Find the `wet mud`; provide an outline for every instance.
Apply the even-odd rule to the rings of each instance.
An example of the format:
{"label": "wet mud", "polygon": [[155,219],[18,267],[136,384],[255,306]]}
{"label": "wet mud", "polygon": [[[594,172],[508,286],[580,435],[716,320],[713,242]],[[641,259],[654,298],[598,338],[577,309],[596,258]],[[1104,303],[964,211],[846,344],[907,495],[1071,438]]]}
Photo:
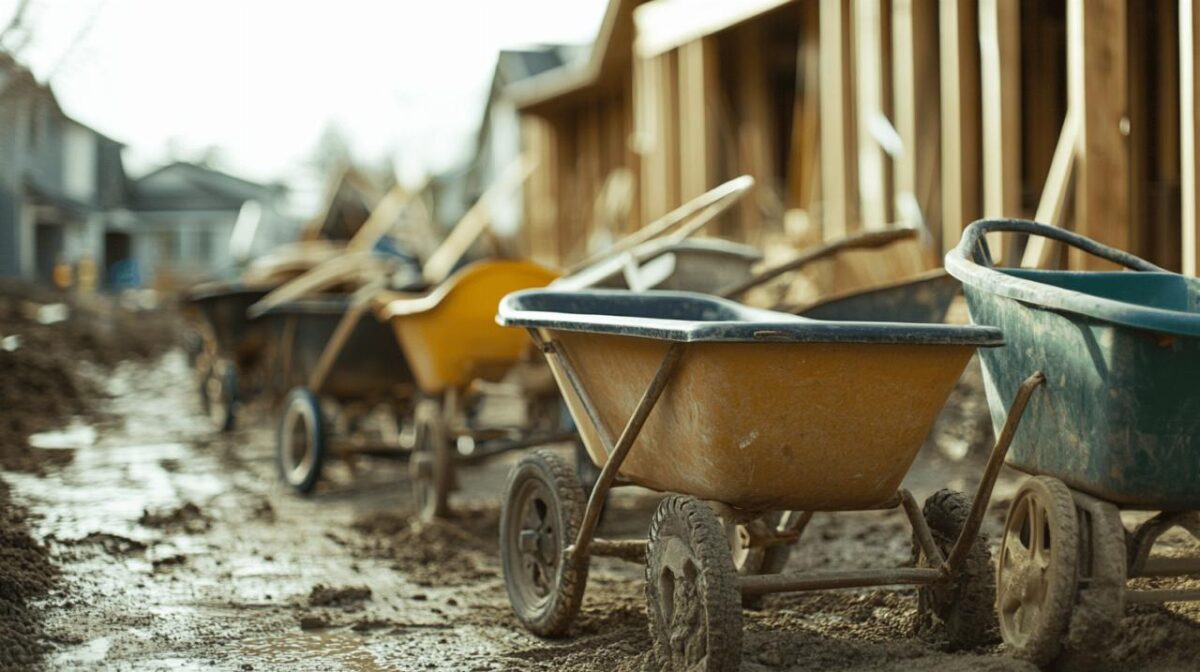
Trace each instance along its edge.
{"label": "wet mud", "polygon": [[[29,470],[4,467],[0,497],[0,669],[32,669],[34,659],[47,669],[418,670],[638,671],[655,669],[645,611],[644,568],[603,557],[593,562],[582,611],[566,639],[536,639],[521,628],[508,607],[497,547],[500,493],[515,456],[465,471],[452,519],[424,524],[414,515],[405,465],[385,461],[355,468],[335,462],[315,494],[302,498],[276,482],[273,460],[273,426],[270,410],[252,402],[239,416],[242,427],[225,437],[214,434],[202,414],[183,352],[173,350],[158,358],[136,358],[105,368],[76,372],[93,391],[85,405],[37,422],[38,432],[81,424],[96,428],[92,438],[50,451],[70,455]],[[949,670],[1028,671],[1033,667],[1007,656],[999,642],[965,652],[949,652],[913,636],[915,597],[913,590],[863,590],[768,596],[761,609],[744,611],[743,670]],[[789,560],[788,570],[899,567],[911,557],[911,537],[899,512],[817,514]],[[1200,614],[1190,605],[1129,609],[1104,666],[1121,671],[1192,669],[1200,658]],[[919,460],[907,483],[920,500],[942,487],[970,490],[983,467],[979,450],[944,449],[934,440]],[[644,490],[622,489],[614,494],[601,531],[608,538],[643,538],[659,497]],[[1019,475],[1006,473],[984,524],[994,546]],[[1167,540],[1172,551],[1200,552],[1191,537],[1176,534]],[[953,436],[971,443],[980,441],[970,430]]]}

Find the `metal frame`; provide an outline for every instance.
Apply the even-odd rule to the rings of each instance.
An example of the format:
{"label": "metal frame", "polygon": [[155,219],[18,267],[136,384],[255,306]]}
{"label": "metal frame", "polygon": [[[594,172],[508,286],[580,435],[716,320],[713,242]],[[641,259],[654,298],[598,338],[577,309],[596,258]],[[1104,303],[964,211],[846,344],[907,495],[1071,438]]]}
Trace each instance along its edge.
{"label": "metal frame", "polygon": [[[997,478],[1031,395],[1046,380],[1041,372],[1035,372],[1021,385],[992,451],[967,520],[948,555],[942,555],[913,496],[903,488],[881,505],[880,509],[902,507],[918,542],[934,567],[866,570],[841,572],[809,572],[738,577],[739,585],[744,595],[840,588],[898,585],[925,585],[951,581],[965,562],[968,550],[977,538]],[[671,342],[655,375],[645,390],[615,444],[600,419],[599,414],[570,359],[557,341],[545,338],[537,327],[527,329],[545,355],[556,360],[564,377],[583,407],[608,456],[590,496],[575,541],[565,549],[564,562],[582,567],[592,555],[614,557],[639,561],[644,560],[645,541],[614,541],[596,538],[594,534],[604,501],[617,480],[620,468],[645,423],[682,359],[685,343]],[[799,538],[812,516],[812,511],[789,512],[781,532],[769,533],[777,543],[781,538],[791,541]],[[723,519],[732,522],[753,520],[762,512],[740,512],[720,503],[710,503]],[[759,544],[767,540],[760,531]]]}

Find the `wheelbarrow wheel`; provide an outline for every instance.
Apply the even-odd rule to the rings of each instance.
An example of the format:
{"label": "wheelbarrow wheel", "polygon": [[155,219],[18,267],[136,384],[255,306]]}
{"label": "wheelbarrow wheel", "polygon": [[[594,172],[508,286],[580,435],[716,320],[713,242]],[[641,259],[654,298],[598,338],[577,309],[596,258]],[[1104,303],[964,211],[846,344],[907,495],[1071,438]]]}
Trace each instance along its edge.
{"label": "wheelbarrow wheel", "polygon": [[1059,480],[1041,475],[1025,480],[1008,510],[997,573],[997,608],[1002,638],[1016,656],[1040,666],[1049,665],[1062,651],[1078,589],[1079,529],[1076,508],[1069,489]]}
{"label": "wheelbarrow wheel", "polygon": [[285,402],[278,431],[276,446],[276,464],[280,479],[302,495],[310,494],[320,479],[327,452],[327,440],[325,422],[317,396],[308,389],[302,387],[291,390]]}
{"label": "wheelbarrow wheel", "polygon": [[[751,545],[751,534],[747,525],[739,524],[728,528],[729,543],[735,568],[739,576],[775,574],[782,572],[790,556],[792,545],[788,543],[779,543],[756,547]],[[765,514],[760,520],[768,529],[777,530],[785,517],[785,512],[778,511]],[[743,596],[742,603],[746,609],[762,609],[765,595]]]}
{"label": "wheelbarrow wheel", "polygon": [[206,414],[219,432],[230,432],[235,427],[237,395],[237,378],[235,366],[228,362],[220,362],[210,368],[201,385],[201,399]]}
{"label": "wheelbarrow wheel", "polygon": [[587,581],[588,558],[581,558],[571,563],[565,562],[565,549],[574,542],[582,522],[585,506],[580,485],[571,467],[553,453],[539,448],[525,455],[511,471],[501,512],[500,545],[506,591],[515,615],[530,632],[543,637],[564,636],[580,608]]}
{"label": "wheelbarrow wheel", "polygon": [[436,399],[426,398],[419,401],[413,415],[416,428],[415,451],[410,462],[410,473],[414,499],[421,519],[428,521],[438,518],[444,518],[450,515],[449,497],[454,481],[454,470],[452,448],[448,437],[440,403]]}
{"label": "wheelbarrow wheel", "polygon": [[1115,505],[1072,491],[1078,513],[1080,540],[1079,545],[1080,553],[1077,602],[1072,609],[1064,648],[1055,661],[1056,666],[1065,669],[1100,669],[1110,657],[1111,645],[1118,633],[1123,614],[1127,572],[1126,531],[1120,517],[1120,511]]}
{"label": "wheelbarrow wheel", "polygon": [[[971,545],[962,566],[948,584],[923,586],[918,589],[917,634],[925,639],[939,642],[951,650],[973,648],[996,640],[995,587],[995,572],[987,538],[980,533]],[[968,518],[972,503],[971,499],[962,493],[951,490],[940,490],[927,499],[923,508],[923,515],[935,541],[944,556],[948,556]],[[913,545],[914,566],[931,566],[914,534]]]}
{"label": "wheelbarrow wheel", "polygon": [[675,495],[665,498],[659,505],[651,523],[647,548],[646,589],[649,623],[656,658],[661,669],[719,672],[738,669],[740,665],[742,632],[742,607],[736,572],[726,534],[716,515],[708,505],[693,497]]}

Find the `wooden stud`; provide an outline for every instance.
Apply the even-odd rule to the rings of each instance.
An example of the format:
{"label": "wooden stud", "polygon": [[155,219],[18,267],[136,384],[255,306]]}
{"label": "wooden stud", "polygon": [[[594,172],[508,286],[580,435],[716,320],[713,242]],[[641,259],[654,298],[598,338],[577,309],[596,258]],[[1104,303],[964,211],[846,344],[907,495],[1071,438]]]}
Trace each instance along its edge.
{"label": "wooden stud", "polygon": [[[1021,208],[1020,97],[1020,3],[1007,0],[981,0],[979,4],[979,32],[981,76],[983,166],[983,216],[993,218],[1019,216]],[[990,247],[997,261],[1007,256],[1006,243],[998,233],[988,237]]]}
{"label": "wooden stud", "polygon": [[910,226],[924,228],[926,246],[940,251],[940,204],[938,200],[937,172],[940,161],[938,69],[936,24],[937,14],[936,0],[893,0],[891,17],[893,102],[895,126],[901,145],[901,152],[894,162],[893,188],[898,220]]}
{"label": "wooden stud", "polygon": [[793,122],[787,172],[788,186],[786,199],[789,208],[810,210],[814,199],[814,185],[818,177],[817,163],[820,157],[819,144],[819,84],[820,72],[818,3],[806,2],[801,5],[800,32],[796,62],[797,83],[793,101]]}
{"label": "wooden stud", "polygon": [[980,134],[981,116],[979,92],[979,56],[976,25],[976,4],[968,0],[940,0],[939,40],[941,51],[942,168],[942,249],[946,252],[957,244],[964,227],[981,214],[980,163]]}
{"label": "wooden stud", "polygon": [[1200,14],[1195,5],[1198,0],[1180,0],[1179,12],[1180,92],[1181,178],[1182,206],[1181,246],[1182,250],[1182,273],[1193,276],[1200,274],[1200,230],[1197,223],[1197,194],[1200,189],[1200,172],[1197,165],[1197,127],[1200,123],[1200,106],[1196,101],[1198,80],[1197,57],[1200,53],[1200,45],[1197,41],[1197,35],[1200,31]]}
{"label": "wooden stud", "polygon": [[850,224],[856,217],[851,203],[857,192],[857,178],[853,153],[853,144],[846,130],[844,120],[852,117],[852,101],[848,100],[847,82],[851,62],[843,39],[849,19],[845,0],[821,0],[819,9],[821,74],[820,83],[820,110],[821,174],[822,207],[821,218],[824,239],[830,240],[846,236],[854,227]]}
{"label": "wooden stud", "polygon": [[703,38],[683,44],[678,50],[680,110],[679,122],[680,144],[680,186],[682,198],[689,199],[699,195],[711,188],[716,181],[716,133],[713,118],[714,106],[711,102],[718,85],[718,66],[714,38]]}
{"label": "wooden stud", "polygon": [[860,212],[863,228],[867,230],[881,230],[887,223],[887,208],[884,153],[871,128],[883,117],[883,83],[881,37],[882,18],[878,0],[855,0],[853,15],[854,30],[851,35],[855,51],[857,110],[855,131],[857,135]]}
{"label": "wooden stud", "polygon": [[[1080,131],[1075,199],[1075,230],[1099,242],[1120,249],[1128,249],[1130,245],[1129,218],[1130,207],[1129,180],[1130,169],[1126,25],[1126,0],[1068,0],[1068,90],[1071,101],[1070,106],[1079,115]],[[1076,269],[1109,269],[1115,265],[1072,248],[1069,257],[1070,267]]]}

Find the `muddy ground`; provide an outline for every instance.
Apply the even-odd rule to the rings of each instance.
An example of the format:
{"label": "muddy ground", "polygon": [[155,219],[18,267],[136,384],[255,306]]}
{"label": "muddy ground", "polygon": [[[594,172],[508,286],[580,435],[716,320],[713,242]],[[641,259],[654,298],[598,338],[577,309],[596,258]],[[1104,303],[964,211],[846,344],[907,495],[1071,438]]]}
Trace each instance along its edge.
{"label": "muddy ground", "polygon": [[[37,659],[48,669],[383,670],[651,670],[641,567],[602,559],[594,562],[582,613],[568,639],[551,642],[531,637],[511,617],[496,550],[498,499],[511,459],[464,473],[455,519],[430,526],[415,522],[403,466],[382,462],[330,468],[330,481],[309,499],[296,496],[275,483],[270,413],[253,404],[241,415],[242,427],[226,437],[215,435],[201,415],[188,365],[180,349],[142,353],[79,365],[67,372],[79,403],[47,406],[0,439],[3,484],[0,489],[0,669],[29,669]],[[911,591],[869,590],[769,597],[763,611],[746,611],[743,670],[1029,670],[997,646],[952,654],[910,636],[915,602]],[[908,558],[911,547],[902,517],[894,513],[818,515],[793,554],[789,569],[898,566]],[[1131,610],[1110,661],[1113,670],[1195,670],[1200,659],[1200,611],[1174,607]],[[978,386],[966,385],[939,433],[949,448],[927,447],[908,481],[919,499],[942,487],[970,488],[981,468],[978,458],[946,459],[980,438],[968,423]],[[647,492],[617,491],[605,523],[607,536],[641,537],[657,499]],[[995,539],[1017,477],[1006,473],[986,527]],[[42,448],[32,451],[12,437],[50,429],[61,431],[33,437]],[[1195,545],[1190,539],[1175,538],[1180,549]]]}

